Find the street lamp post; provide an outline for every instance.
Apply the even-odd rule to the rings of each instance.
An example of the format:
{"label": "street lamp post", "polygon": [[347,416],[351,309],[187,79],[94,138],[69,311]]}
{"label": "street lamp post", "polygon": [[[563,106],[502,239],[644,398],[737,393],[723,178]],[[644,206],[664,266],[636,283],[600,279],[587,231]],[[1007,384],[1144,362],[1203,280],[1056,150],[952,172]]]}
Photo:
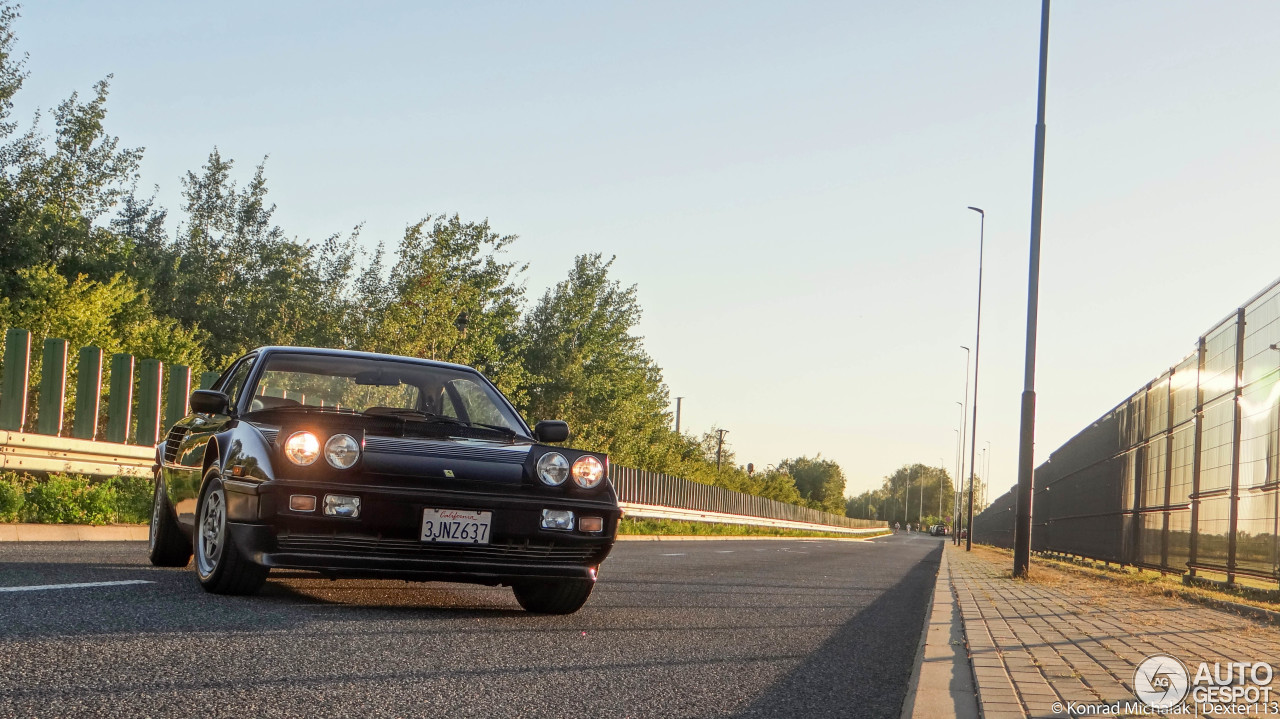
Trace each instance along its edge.
{"label": "street lamp post", "polygon": [[1018,464],[1018,480],[1015,505],[1013,577],[1026,577],[1029,565],[1033,476],[1035,405],[1034,381],[1038,308],[1038,297],[1045,140],[1045,117],[1050,0],[1042,0],[1037,111],[1030,240],[1026,345],[1024,372],[1024,390],[1022,396]]}
{"label": "street lamp post", "polygon": [[903,518],[903,523],[908,524],[909,500],[909,494],[911,483],[911,467],[909,470],[905,490],[903,508],[904,513]]}
{"label": "street lamp post", "polygon": [[921,475],[921,482],[918,513],[918,520],[917,525],[922,524],[923,520],[923,503],[925,483],[925,479],[922,465],[919,472]]}
{"label": "street lamp post", "polygon": [[967,208],[980,214],[980,239],[977,308],[977,318],[975,336],[974,359],[974,388],[972,425],[970,429],[971,450],[970,457],[970,476],[966,528],[966,551],[971,551],[973,530],[972,525],[973,515],[974,463],[976,452],[976,443],[978,383],[979,373],[982,282],[983,259],[985,226],[985,212],[979,208],[971,206]]}
{"label": "street lamp post", "polygon": [[961,482],[962,472],[961,466],[962,458],[962,440],[959,428],[953,430],[956,434],[957,445],[956,448],[956,473],[953,478],[953,483],[952,532],[952,540],[953,544],[956,542],[955,535],[958,534],[958,513],[959,496],[956,490],[956,486]]}
{"label": "street lamp post", "polygon": [[964,400],[961,404],[961,417],[962,421],[960,441],[960,460],[959,471],[956,478],[956,493],[954,510],[953,541],[958,547],[959,541],[959,529],[962,522],[962,513],[961,506],[963,497],[964,475],[964,468],[963,445],[967,436],[968,421],[967,410],[969,395],[969,370],[971,355],[970,347],[961,346],[966,352],[966,364]]}

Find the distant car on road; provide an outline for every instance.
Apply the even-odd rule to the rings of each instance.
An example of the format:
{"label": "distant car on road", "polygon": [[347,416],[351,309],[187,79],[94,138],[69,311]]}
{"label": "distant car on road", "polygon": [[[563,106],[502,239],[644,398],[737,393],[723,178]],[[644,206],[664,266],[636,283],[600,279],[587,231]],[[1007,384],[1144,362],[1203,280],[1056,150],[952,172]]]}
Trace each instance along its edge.
{"label": "distant car on road", "polygon": [[945,525],[939,524],[937,525],[933,525],[930,530],[931,535],[936,536],[947,536],[949,533],[949,528]]}
{"label": "distant car on road", "polygon": [[614,545],[620,512],[604,454],[547,446],[568,440],[569,428],[563,421],[542,421],[531,430],[497,388],[477,371],[465,366],[396,356],[309,348],[263,347],[235,361],[209,390],[198,390],[190,396],[191,414],[177,423],[157,448],[155,490],[149,540],[150,561],[159,566],[186,566],[194,552],[197,580],[208,592],[247,595],[258,591],[272,568],[313,570],[330,577],[363,577],[510,585],[519,603],[528,611],[561,614],[577,611],[590,596],[599,567]]}

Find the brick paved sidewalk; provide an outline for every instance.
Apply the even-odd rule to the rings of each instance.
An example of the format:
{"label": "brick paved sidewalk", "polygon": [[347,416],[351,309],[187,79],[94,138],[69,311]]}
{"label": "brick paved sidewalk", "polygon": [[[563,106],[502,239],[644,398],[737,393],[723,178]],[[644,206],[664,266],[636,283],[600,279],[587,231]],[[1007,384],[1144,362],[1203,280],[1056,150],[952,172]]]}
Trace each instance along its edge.
{"label": "brick paved sidewalk", "polygon": [[[952,593],[959,606],[984,719],[1067,716],[1053,711],[1054,703],[1122,703],[1135,699],[1132,685],[1135,666],[1150,654],[1165,653],[1180,659],[1193,675],[1200,662],[1280,662],[1280,629],[1263,625],[1233,614],[1176,599],[1147,594],[1122,584],[1033,566],[1031,582],[1009,579],[1010,562],[1005,555],[977,548],[972,554],[948,545],[946,569]],[[1275,685],[1280,695],[1280,675]]]}

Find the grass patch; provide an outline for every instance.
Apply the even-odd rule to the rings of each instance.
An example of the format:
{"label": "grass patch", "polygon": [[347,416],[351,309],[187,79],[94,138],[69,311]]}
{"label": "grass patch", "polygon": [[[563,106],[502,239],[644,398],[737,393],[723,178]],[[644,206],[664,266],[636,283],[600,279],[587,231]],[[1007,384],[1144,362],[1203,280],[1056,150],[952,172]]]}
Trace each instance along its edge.
{"label": "grass patch", "polygon": [[[1280,592],[1244,586],[1234,588],[1210,584],[1187,584],[1182,575],[1085,559],[1049,557],[1033,554],[1028,580],[1036,583],[1057,584],[1070,580],[1071,576],[1082,576],[1118,584],[1135,593],[1151,596],[1161,596],[1208,604],[1224,601],[1274,611],[1280,611]],[[993,561],[1012,562],[1012,552],[1006,549],[974,545],[975,552]],[[1105,593],[1097,599],[1105,603]]]}
{"label": "grass patch", "polygon": [[52,524],[141,524],[149,521],[154,487],[150,478],[123,476],[101,478],[70,474],[53,473],[43,476],[8,472],[0,475],[0,522],[14,522]]}
{"label": "grass patch", "polygon": [[620,521],[618,531],[619,535],[705,536],[753,536],[815,538],[839,538],[879,536],[890,533],[888,529],[873,533],[853,535],[844,533],[801,530],[745,525],[693,522],[662,519],[639,519],[625,518]]}

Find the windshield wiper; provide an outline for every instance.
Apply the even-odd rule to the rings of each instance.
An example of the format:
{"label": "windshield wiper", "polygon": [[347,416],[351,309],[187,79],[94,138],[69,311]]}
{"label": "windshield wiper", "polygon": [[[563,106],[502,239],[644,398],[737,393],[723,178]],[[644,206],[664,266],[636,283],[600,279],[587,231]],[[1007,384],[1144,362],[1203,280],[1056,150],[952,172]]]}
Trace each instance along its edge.
{"label": "windshield wiper", "polygon": [[507,427],[476,422],[469,422],[455,417],[435,414],[419,410],[405,408],[393,411],[381,410],[369,416],[384,416],[399,419],[406,422],[410,421],[437,424],[446,424],[485,429],[499,432],[510,438],[525,438],[523,435]]}
{"label": "windshield wiper", "polygon": [[257,410],[250,410],[251,413],[270,412],[296,412],[309,413],[313,412],[357,415],[361,413],[353,409],[331,406],[295,405],[284,405],[280,406],[264,407]]}
{"label": "windshield wiper", "polygon": [[408,421],[425,421],[435,423],[457,424],[469,427],[469,423],[454,417],[430,413],[418,410],[405,408],[405,409],[386,410],[382,409],[371,413],[367,411],[363,414],[373,417],[388,417]]}

